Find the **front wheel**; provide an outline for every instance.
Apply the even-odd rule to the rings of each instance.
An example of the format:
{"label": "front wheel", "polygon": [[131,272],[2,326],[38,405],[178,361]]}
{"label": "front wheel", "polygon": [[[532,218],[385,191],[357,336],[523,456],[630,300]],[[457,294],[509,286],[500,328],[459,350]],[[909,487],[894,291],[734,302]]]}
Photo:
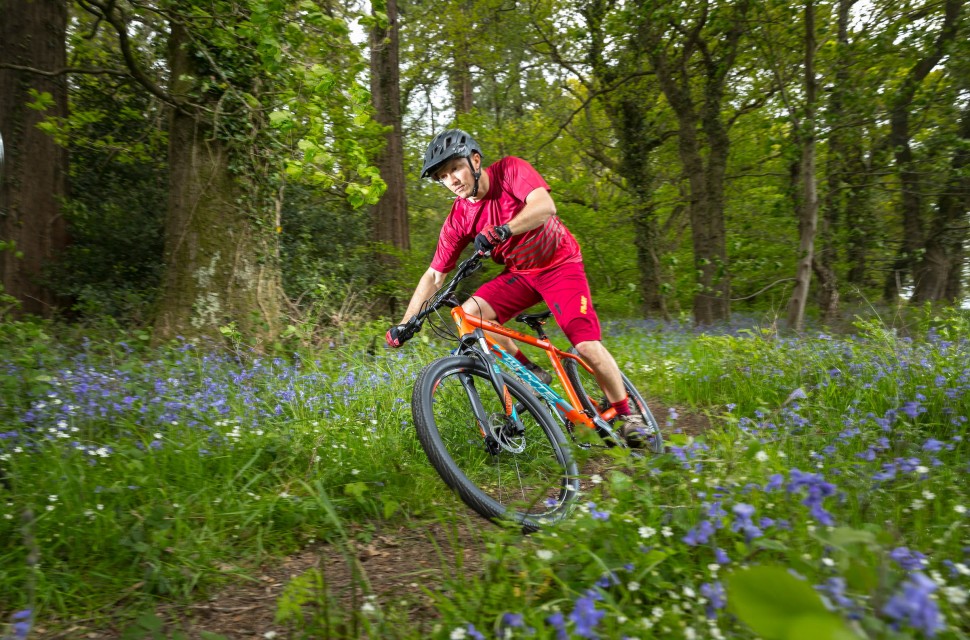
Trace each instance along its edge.
{"label": "front wheel", "polygon": [[[563,364],[569,380],[576,391],[582,404],[582,408],[591,418],[599,415],[608,408],[610,404],[591,371],[587,370],[581,363],[574,359],[564,359]],[[659,426],[643,396],[624,373],[620,373],[631,404],[631,409],[639,414],[643,419],[646,432],[644,449],[653,453],[662,453],[664,449],[663,435]],[[570,353],[579,355],[575,348],[571,348]]]}
{"label": "front wheel", "polygon": [[557,522],[566,517],[579,489],[578,470],[566,440],[558,425],[524,385],[510,376],[502,377],[514,400],[518,421],[506,417],[503,403],[494,390],[485,366],[476,357],[448,356],[430,363],[419,374],[412,394],[412,410],[418,437],[431,463],[445,482],[469,507],[490,520],[513,519],[529,532],[544,524]]}

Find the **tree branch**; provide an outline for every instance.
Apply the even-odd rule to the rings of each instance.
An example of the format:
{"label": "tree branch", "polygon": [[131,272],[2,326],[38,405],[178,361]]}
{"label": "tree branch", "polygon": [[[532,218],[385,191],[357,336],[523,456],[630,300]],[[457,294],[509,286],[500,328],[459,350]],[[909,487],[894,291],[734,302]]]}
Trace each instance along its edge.
{"label": "tree branch", "polygon": [[49,77],[54,77],[67,74],[88,74],[95,75],[99,74],[120,76],[125,77],[130,77],[130,74],[124,70],[115,69],[93,68],[67,67],[52,71],[47,71],[25,66],[7,63],[0,63],[0,68],[22,71],[38,75]]}
{"label": "tree branch", "polygon": [[145,72],[139,65],[133,53],[127,31],[127,26],[123,12],[119,9],[115,13],[115,0],[108,0],[102,3],[95,0],[78,0],[79,4],[87,11],[93,15],[108,22],[116,30],[120,50],[128,68],[131,77],[150,93],[163,102],[181,111],[188,113],[187,104],[183,101],[169,94],[157,85]]}
{"label": "tree branch", "polygon": [[574,117],[580,112],[583,111],[592,100],[602,95],[607,94],[617,89],[627,82],[635,78],[653,75],[652,71],[633,72],[607,88],[591,93],[581,105],[575,109],[561,125],[552,137],[537,148],[535,152],[535,157],[547,146],[556,140],[569,125]]}

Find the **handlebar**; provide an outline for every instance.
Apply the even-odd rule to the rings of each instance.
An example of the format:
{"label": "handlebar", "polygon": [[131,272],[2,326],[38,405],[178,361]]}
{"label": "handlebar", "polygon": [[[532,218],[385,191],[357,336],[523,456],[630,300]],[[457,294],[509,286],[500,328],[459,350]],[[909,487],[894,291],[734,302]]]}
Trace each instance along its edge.
{"label": "handlebar", "polygon": [[486,252],[476,252],[471,257],[459,264],[454,275],[450,281],[429,298],[423,310],[409,319],[405,325],[406,339],[412,337],[415,332],[419,331],[426,317],[444,306],[445,302],[455,291],[459,283],[480,268],[482,260],[490,255],[491,251]]}

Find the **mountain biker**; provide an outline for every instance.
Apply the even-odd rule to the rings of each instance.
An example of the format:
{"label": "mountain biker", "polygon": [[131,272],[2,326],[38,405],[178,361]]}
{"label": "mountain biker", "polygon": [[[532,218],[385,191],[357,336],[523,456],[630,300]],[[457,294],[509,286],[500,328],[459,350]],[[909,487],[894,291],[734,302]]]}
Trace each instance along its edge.
{"label": "mountain biker", "polygon": [[[538,302],[545,301],[566,336],[592,368],[598,382],[618,415],[618,431],[631,446],[644,446],[643,417],[632,412],[616,362],[601,342],[600,324],[593,305],[578,243],[558,217],[548,184],[527,161],[510,155],[483,169],[483,152],[471,135],[459,129],[448,129],[434,136],[426,151],[420,177],[429,177],[449,188],[457,196],[440,233],[437,249],[427,272],[421,277],[400,324],[391,327],[386,334],[387,344],[398,348],[406,339],[405,322],[419,312],[423,303],[444,284],[445,275],[455,268],[461,252],[471,241],[479,252],[492,251],[492,259],[506,267],[498,276],[481,286],[462,306],[466,312],[503,323]],[[494,340],[547,383],[552,378],[522,353],[511,339],[492,334]]]}

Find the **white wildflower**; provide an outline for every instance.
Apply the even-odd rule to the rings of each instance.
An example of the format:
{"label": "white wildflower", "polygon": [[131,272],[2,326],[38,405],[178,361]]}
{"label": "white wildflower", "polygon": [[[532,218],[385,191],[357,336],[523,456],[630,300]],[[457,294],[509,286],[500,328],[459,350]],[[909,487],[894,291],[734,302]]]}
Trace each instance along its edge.
{"label": "white wildflower", "polygon": [[769,460],[769,456],[766,452],[762,450],[755,454],[755,459],[759,462],[765,462]]}
{"label": "white wildflower", "polygon": [[962,607],[968,602],[968,594],[967,590],[957,586],[949,586],[942,589],[944,595],[950,603],[957,607]]}
{"label": "white wildflower", "polygon": [[545,549],[540,549],[536,551],[536,556],[541,560],[546,561],[551,560],[554,554],[551,550]]}
{"label": "white wildflower", "polygon": [[641,526],[638,530],[639,536],[644,539],[648,539],[652,537],[657,533],[655,529],[651,527],[647,526]]}

